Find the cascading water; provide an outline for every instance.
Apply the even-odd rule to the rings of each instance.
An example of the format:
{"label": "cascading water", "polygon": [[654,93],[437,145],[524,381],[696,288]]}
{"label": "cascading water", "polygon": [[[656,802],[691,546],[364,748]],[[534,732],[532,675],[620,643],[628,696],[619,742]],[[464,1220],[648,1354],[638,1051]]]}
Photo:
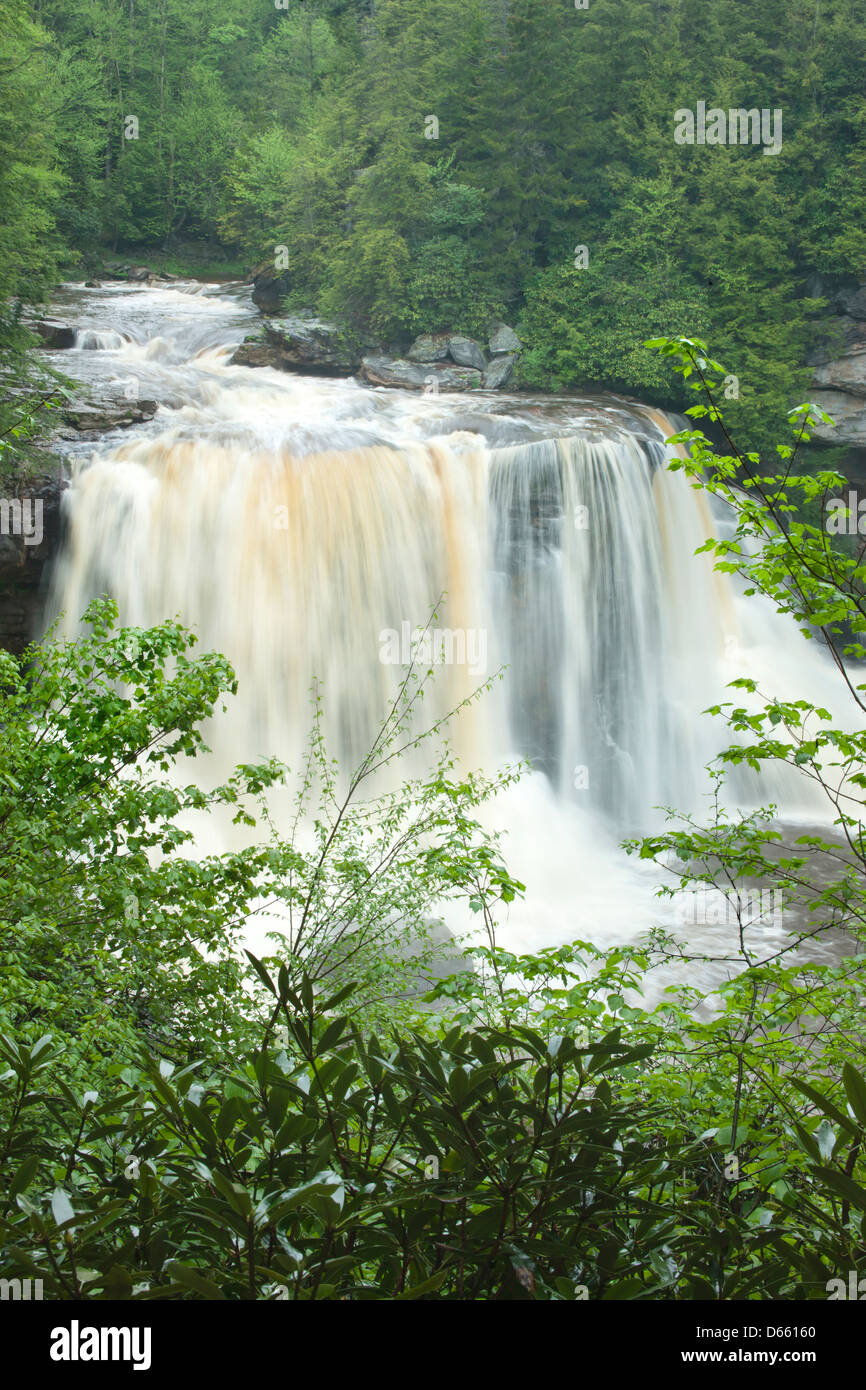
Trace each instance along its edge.
{"label": "cascading water", "polygon": [[[668,422],[622,400],[422,396],[226,365],[230,352],[249,325],[250,311],[227,292],[118,289],[84,301],[94,322],[79,334],[80,355],[64,354],[64,369],[110,385],[134,380],[138,393],[161,402],[156,417],[133,435],[110,440],[94,458],[78,457],[67,503],[67,540],[56,570],[48,615],[63,611],[70,630],[94,594],[111,592],[126,623],[147,625],[177,614],[198,631],[203,648],[224,651],[239,674],[239,696],[207,737],[220,764],[273,754],[298,768],[309,729],[311,684],[322,681],[329,752],[348,763],[363,753],[396,689],[415,629],[423,628],[439,598],[431,647],[442,659],[425,711],[428,721],[456,705],[504,663],[506,680],[458,720],[455,743],[464,762],[491,770],[504,761],[527,757],[535,768],[490,813],[507,831],[508,866],[527,883],[526,901],[514,905],[502,940],[519,949],[586,935],[602,944],[631,938],[666,914],[651,892],[658,874],[623,859],[616,838],[648,827],[657,804],[694,809],[707,789],[702,769],[725,740],[724,728],[699,714],[736,674],[798,671],[790,690],[801,693],[805,643],[772,614],[744,602],[696,549],[714,529],[705,503],[684,477],[663,467]],[[822,693],[828,675],[821,655],[808,649],[809,675]],[[787,810],[815,816],[808,803]]]}
{"label": "cascading water", "polygon": [[81,329],[77,331],[74,346],[80,350],[107,351],[118,350],[124,347],[130,340],[122,334],[112,330]]}

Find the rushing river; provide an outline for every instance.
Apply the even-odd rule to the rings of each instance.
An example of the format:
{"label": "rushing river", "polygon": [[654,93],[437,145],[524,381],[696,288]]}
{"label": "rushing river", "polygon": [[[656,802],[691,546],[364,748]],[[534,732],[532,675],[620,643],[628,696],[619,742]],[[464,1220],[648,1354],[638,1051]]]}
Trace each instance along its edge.
{"label": "rushing river", "polygon": [[[710,789],[703,767],[729,740],[724,724],[701,713],[736,675],[755,675],[766,692],[834,701],[837,684],[827,656],[757,599],[746,599],[695,550],[726,518],[712,517],[702,494],[664,466],[666,436],[674,427],[657,412],[617,398],[420,394],[228,365],[232,350],[259,319],[245,288],[189,283],[165,287],[68,287],[57,310],[78,327],[76,348],[54,355],[54,364],[98,394],[157,400],[160,408],[148,423],[67,449],[74,480],[66,496],[67,539],[55,572],[47,617],[62,611],[70,628],[98,592],[114,594],[124,623],[147,625],[178,614],[200,634],[201,648],[224,651],[238,672],[239,694],[208,734],[215,768],[273,753],[297,769],[310,730],[310,685],[323,681],[326,733],[332,754],[349,761],[362,754],[399,682],[412,632],[424,627],[443,592],[433,628],[440,660],[426,711],[431,718],[454,706],[503,665],[507,675],[455,725],[455,746],[464,764],[488,770],[527,757],[535,768],[492,805],[490,822],[505,831],[506,862],[528,889],[502,923],[502,944],[524,950],[583,936],[601,945],[635,940],[652,924],[682,927],[682,911],[654,895],[660,871],[626,858],[618,841],[659,823],[660,804],[699,812]],[[814,822],[823,814],[802,783],[775,774],[732,789],[741,802],[778,801],[787,820]],[[685,933],[713,953],[730,928],[697,921]],[[782,925],[769,919],[759,928],[766,943],[783,939]]]}

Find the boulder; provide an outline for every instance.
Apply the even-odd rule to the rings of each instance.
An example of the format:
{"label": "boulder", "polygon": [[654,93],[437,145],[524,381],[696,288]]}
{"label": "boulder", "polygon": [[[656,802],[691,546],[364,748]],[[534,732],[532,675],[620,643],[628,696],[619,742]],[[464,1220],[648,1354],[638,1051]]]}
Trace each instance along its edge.
{"label": "boulder", "polygon": [[362,379],[373,385],[421,391],[432,388],[446,392],[480,389],[483,375],[475,369],[458,366],[443,366],[436,364],[418,364],[402,359],[397,359],[381,356],[363,357],[360,373]]}
{"label": "boulder", "polygon": [[280,370],[282,366],[279,352],[260,335],[248,335],[233,353],[230,359],[231,364],[256,368],[263,367],[273,367]]}
{"label": "boulder", "polygon": [[252,300],[263,313],[274,314],[278,313],[283,301],[289,290],[288,276],[284,273],[277,275],[270,271],[262,270],[255,274],[253,279]]}
{"label": "boulder", "polygon": [[86,288],[101,288],[102,286],[99,280],[92,279],[84,282]]}
{"label": "boulder", "polygon": [[426,363],[445,360],[449,354],[449,334],[426,334],[418,336],[406,355],[409,361]]}
{"label": "boulder", "polygon": [[291,316],[283,318],[266,320],[260,333],[247,336],[231,358],[233,364],[257,367],[268,366],[281,370],[313,375],[351,376],[360,366],[360,354],[347,342],[341,327],[313,318]]}
{"label": "boulder", "polygon": [[496,357],[491,361],[484,375],[483,382],[485,389],[498,389],[507,385],[512,378],[518,354],[503,354]]}
{"label": "boulder", "polygon": [[490,355],[518,353],[522,350],[523,344],[512,328],[501,322],[496,322],[490,328],[488,344]]}
{"label": "boulder", "polygon": [[127,277],[130,281],[143,282],[149,281],[151,278],[155,278],[154,274],[148,267],[142,266],[137,266],[129,269],[127,273]]}
{"label": "boulder", "polygon": [[74,329],[68,325],[52,320],[38,320],[33,325],[33,329],[41,338],[44,346],[56,349],[67,349],[75,346],[76,334]]}
{"label": "boulder", "polygon": [[479,344],[474,340],[464,336],[451,334],[448,338],[448,349],[451,359],[456,363],[461,366],[474,368],[481,372],[485,371],[487,364],[484,354]]}
{"label": "boulder", "polygon": [[157,409],[157,401],[142,399],[130,401],[114,399],[91,400],[66,406],[59,412],[66,423],[79,432],[105,432],[141,423],[153,417]]}

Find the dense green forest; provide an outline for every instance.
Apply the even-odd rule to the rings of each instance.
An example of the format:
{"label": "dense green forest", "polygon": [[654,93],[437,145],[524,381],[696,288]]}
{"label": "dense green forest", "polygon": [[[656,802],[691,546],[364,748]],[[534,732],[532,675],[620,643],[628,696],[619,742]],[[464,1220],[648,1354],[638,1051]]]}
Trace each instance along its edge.
{"label": "dense green forest", "polygon": [[[529,348],[520,368],[524,385],[550,390],[594,382],[659,400],[670,398],[670,380],[639,344],[652,333],[693,332],[709,338],[742,385],[733,420],[762,439],[761,418],[799,399],[815,276],[861,277],[866,269],[866,94],[866,16],[855,0],[775,0],[747,11],[738,0],[703,6],[684,0],[594,0],[583,10],[564,0],[266,0],[252,5],[236,0],[74,0],[4,1],[2,163],[7,221],[0,253],[0,294],[32,295],[73,252],[85,266],[112,252],[204,243],[213,261],[232,259],[243,269],[271,265],[283,247],[289,303],[344,317],[362,330],[394,340],[435,329],[477,330],[496,315],[517,324]],[[750,146],[686,147],[673,141],[675,111],[703,100],[710,106],[783,110],[783,149],[776,158]]]}

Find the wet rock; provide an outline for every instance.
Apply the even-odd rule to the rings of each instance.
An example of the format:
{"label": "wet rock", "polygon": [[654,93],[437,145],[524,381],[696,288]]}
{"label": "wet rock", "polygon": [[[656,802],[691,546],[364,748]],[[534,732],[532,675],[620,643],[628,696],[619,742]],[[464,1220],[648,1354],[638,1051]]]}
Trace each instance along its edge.
{"label": "wet rock", "polygon": [[76,337],[75,329],[68,325],[54,320],[38,320],[32,325],[34,330],[41,338],[44,346],[55,349],[67,349],[74,346]]}
{"label": "wet rock", "polygon": [[519,353],[522,349],[523,345],[514,330],[502,322],[498,322],[491,325],[488,342],[488,347],[491,355]]}
{"label": "wet rock", "polygon": [[518,354],[503,354],[496,357],[491,361],[485,373],[483,382],[485,389],[499,389],[509,384],[513,375]]}
{"label": "wet rock", "polygon": [[79,432],[93,432],[97,433],[130,427],[148,420],[157,412],[158,404],[155,400],[141,399],[132,401],[120,400],[91,400],[66,406],[59,413],[66,423]]}
{"label": "wet rock", "polygon": [[425,334],[417,337],[406,355],[409,361],[425,363],[445,360],[449,355],[449,334]]}
{"label": "wet rock", "polygon": [[61,528],[61,495],[66,486],[58,463],[56,472],[37,475],[0,498],[0,647],[19,653],[36,637],[49,564],[58,548]]}
{"label": "wet rock", "polygon": [[129,269],[127,273],[127,277],[130,281],[141,282],[146,282],[152,279],[156,278],[153,272],[146,266],[137,266]]}
{"label": "wet rock", "polygon": [[231,360],[235,364],[255,367],[268,366],[281,370],[313,375],[348,376],[356,372],[360,364],[360,355],[347,339],[343,330],[337,325],[298,315],[275,319],[267,319],[259,333],[248,336],[235,352]]}
{"label": "wet rock", "polygon": [[444,366],[437,364],[417,364],[404,359],[396,359],[383,356],[370,356],[363,359],[360,372],[362,379],[373,385],[406,389],[450,392],[478,389],[482,386],[482,373],[474,369],[460,366]]}
{"label": "wet rock", "polygon": [[103,286],[99,280],[92,279],[84,282],[85,284],[85,288],[100,288]]}
{"label": "wet rock", "polygon": [[277,314],[289,290],[288,276],[286,274],[276,275],[271,271],[261,270],[254,275],[253,279],[252,300],[265,314]]}
{"label": "wet rock", "polygon": [[230,364],[256,368],[265,367],[272,367],[278,370],[282,368],[280,355],[274,347],[258,335],[248,335],[231,356]]}
{"label": "wet rock", "polygon": [[486,370],[487,364],[485,356],[479,344],[474,340],[464,336],[451,334],[448,339],[448,350],[452,360],[461,366],[474,368],[482,372]]}

